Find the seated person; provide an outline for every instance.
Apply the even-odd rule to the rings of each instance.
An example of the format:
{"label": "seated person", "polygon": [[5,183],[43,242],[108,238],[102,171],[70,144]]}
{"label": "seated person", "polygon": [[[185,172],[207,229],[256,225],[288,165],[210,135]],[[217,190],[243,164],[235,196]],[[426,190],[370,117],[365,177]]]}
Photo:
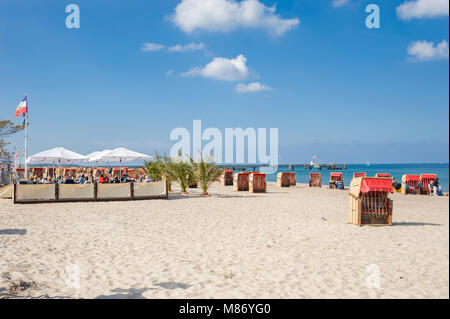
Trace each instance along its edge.
{"label": "seated person", "polygon": [[336,189],[336,184],[335,180],[330,180],[329,183],[329,187],[332,189]]}
{"label": "seated person", "polygon": [[401,183],[398,183],[394,177],[392,179],[392,185],[394,189],[398,191],[401,187]]}
{"label": "seated person", "polygon": [[75,184],[75,182],[72,177],[73,176],[68,176],[64,182],[64,184]]}
{"label": "seated person", "polygon": [[101,183],[108,183],[108,181],[107,177],[105,177],[103,173],[101,173],[98,179],[98,182]]}
{"label": "seated person", "polygon": [[84,175],[81,175],[78,180],[79,185],[80,184],[84,184],[86,181]]}
{"label": "seated person", "polygon": [[336,183],[336,188],[339,189],[343,189],[343,186],[341,182],[339,181],[337,182]]}

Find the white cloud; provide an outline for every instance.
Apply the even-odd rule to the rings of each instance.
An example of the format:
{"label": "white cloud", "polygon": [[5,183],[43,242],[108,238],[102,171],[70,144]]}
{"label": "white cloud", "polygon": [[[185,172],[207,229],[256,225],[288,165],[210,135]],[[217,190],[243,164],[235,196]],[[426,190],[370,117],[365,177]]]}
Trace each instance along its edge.
{"label": "white cloud", "polygon": [[193,68],[182,75],[187,76],[200,76],[222,80],[231,81],[235,81],[247,79],[249,75],[249,70],[246,64],[247,59],[241,54],[234,59],[229,59],[221,57],[216,57],[209,63],[204,67],[197,67]]}
{"label": "white cloud", "polygon": [[449,15],[449,0],[416,0],[414,1],[405,1],[404,3],[397,7],[396,11],[398,16],[402,19],[407,20],[414,18],[429,18],[447,16]]}
{"label": "white cloud", "polygon": [[169,52],[185,52],[190,51],[205,50],[206,46],[205,47],[204,43],[192,43],[191,41],[191,43],[184,45],[178,44],[174,46],[168,48]]}
{"label": "white cloud", "polygon": [[333,0],[332,3],[333,6],[336,7],[340,7],[345,5],[349,3],[349,0]]}
{"label": "white cloud", "polygon": [[145,42],[142,48],[142,51],[147,52],[151,52],[163,50],[165,47],[164,45],[160,44],[153,43],[147,42],[146,44]]}
{"label": "white cloud", "polygon": [[252,93],[264,91],[272,90],[272,88],[264,84],[262,84],[258,82],[251,82],[253,83],[245,84],[238,84],[235,89],[237,93]]}
{"label": "white cloud", "polygon": [[165,75],[168,76],[170,76],[174,74],[174,70],[172,69],[171,69],[167,71]]}
{"label": "white cloud", "polygon": [[200,30],[224,32],[234,30],[240,28],[258,28],[266,30],[270,34],[274,36],[279,36],[293,28],[299,24],[299,18],[284,19],[276,13],[276,6],[270,7],[266,6],[258,0],[244,0],[240,1],[232,0],[182,0],[176,7],[171,19],[180,29],[187,33],[190,33],[196,30]]}
{"label": "white cloud", "polygon": [[449,46],[447,41],[444,40],[436,45],[432,42],[422,41],[417,41],[413,42],[408,46],[407,50],[408,54],[412,56],[416,60],[424,61],[444,59],[449,59]]}

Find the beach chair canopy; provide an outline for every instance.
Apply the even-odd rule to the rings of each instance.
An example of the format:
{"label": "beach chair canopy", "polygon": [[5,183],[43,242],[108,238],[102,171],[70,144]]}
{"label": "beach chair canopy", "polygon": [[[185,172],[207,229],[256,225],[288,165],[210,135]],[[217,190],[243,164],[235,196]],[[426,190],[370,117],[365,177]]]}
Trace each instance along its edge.
{"label": "beach chair canopy", "polygon": [[340,172],[331,172],[330,175],[330,177],[342,177],[342,173]]}
{"label": "beach chair canopy", "polygon": [[357,172],[353,174],[353,176],[354,178],[359,177],[365,177],[366,175],[366,173],[364,172]]}
{"label": "beach chair canopy", "polygon": [[420,176],[418,175],[404,175],[404,178],[406,182],[410,181],[415,182],[419,182],[420,180]]}
{"label": "beach chair canopy", "polygon": [[376,176],[377,177],[389,178],[390,177],[390,173],[377,173]]}
{"label": "beach chair canopy", "polygon": [[377,192],[388,192],[393,193],[393,188],[391,180],[387,178],[371,177],[357,177],[352,180],[350,187],[350,194],[351,194],[357,197],[362,193]]}
{"label": "beach chair canopy", "polygon": [[420,177],[421,180],[426,179],[436,179],[436,174],[421,174]]}

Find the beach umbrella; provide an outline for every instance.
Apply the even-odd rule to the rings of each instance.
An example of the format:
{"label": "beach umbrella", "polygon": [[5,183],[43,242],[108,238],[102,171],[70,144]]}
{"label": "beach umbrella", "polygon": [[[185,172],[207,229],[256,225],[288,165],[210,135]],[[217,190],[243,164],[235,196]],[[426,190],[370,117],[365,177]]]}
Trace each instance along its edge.
{"label": "beach umbrella", "polygon": [[117,148],[101,155],[101,160],[104,161],[115,162],[119,162],[120,168],[120,181],[121,179],[121,163],[124,162],[138,160],[140,159],[151,160],[153,159],[153,157],[145,154],[140,153],[124,148]]}
{"label": "beach umbrella", "polygon": [[31,156],[26,159],[27,164],[48,163],[52,163],[53,165],[57,162],[59,167],[62,164],[69,164],[79,162],[86,160],[86,157],[82,155],[72,151],[66,149],[61,147],[58,147],[51,149],[35,154]]}
{"label": "beach umbrella", "polygon": [[110,149],[106,149],[106,150],[94,152],[86,156],[87,157],[88,157],[87,161],[92,162],[96,162],[103,161],[102,158],[103,155],[108,153],[112,151]]}

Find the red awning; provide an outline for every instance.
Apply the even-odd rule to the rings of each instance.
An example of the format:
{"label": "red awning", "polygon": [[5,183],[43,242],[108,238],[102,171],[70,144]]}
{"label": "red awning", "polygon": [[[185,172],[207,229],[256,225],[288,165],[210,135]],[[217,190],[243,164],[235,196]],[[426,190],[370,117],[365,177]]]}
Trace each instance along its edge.
{"label": "red awning", "polygon": [[331,172],[330,177],[342,177],[342,173],[338,172]]}
{"label": "red awning", "polygon": [[377,177],[390,177],[390,174],[388,173],[377,173]]}
{"label": "red awning", "polygon": [[422,174],[420,175],[421,179],[427,178],[425,179],[435,179],[436,177],[436,175],[434,174]]}
{"label": "red awning", "polygon": [[390,179],[370,178],[363,178],[360,188],[360,192],[365,193],[367,193],[371,191],[376,191],[389,192],[393,193],[393,187]]}
{"label": "red awning", "polygon": [[418,175],[406,175],[406,181],[418,181],[416,182],[420,181],[420,176]]}

